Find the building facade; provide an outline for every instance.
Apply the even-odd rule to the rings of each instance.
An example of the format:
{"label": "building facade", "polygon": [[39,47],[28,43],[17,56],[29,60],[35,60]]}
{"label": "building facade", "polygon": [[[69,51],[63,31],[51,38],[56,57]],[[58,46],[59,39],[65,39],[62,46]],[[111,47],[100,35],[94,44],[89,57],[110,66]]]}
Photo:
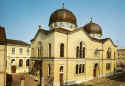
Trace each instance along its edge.
{"label": "building facade", "polygon": [[0,79],[1,77],[0,84],[2,86],[6,86],[6,35],[4,27],[1,27],[0,25]]}
{"label": "building facade", "polygon": [[118,59],[117,64],[121,64],[125,65],[125,49],[118,49]]}
{"label": "building facade", "polygon": [[7,39],[7,70],[6,70],[8,74],[17,73],[25,73],[29,72],[29,67],[30,61],[31,51],[30,44],[28,44],[23,41],[17,40]]}
{"label": "building facade", "polygon": [[[108,38],[102,39],[102,35],[103,33],[101,27],[97,24],[92,21],[92,20],[87,24],[80,27],[77,24],[77,20],[74,14],[70,11],[64,8],[64,5],[63,8],[57,10],[52,13],[50,17],[49,24],[50,29],[48,30],[43,29],[40,25],[38,31],[35,36],[31,41],[31,55],[35,62],[32,63],[32,67],[31,70],[37,74],[33,75],[37,75],[42,85],[43,86],[58,86],[69,85],[77,83],[82,83],[80,82],[91,80],[95,78],[105,77],[108,76],[112,75],[115,69],[116,65],[117,51],[117,47],[110,38]],[[38,70],[42,69],[41,70],[41,71]]]}

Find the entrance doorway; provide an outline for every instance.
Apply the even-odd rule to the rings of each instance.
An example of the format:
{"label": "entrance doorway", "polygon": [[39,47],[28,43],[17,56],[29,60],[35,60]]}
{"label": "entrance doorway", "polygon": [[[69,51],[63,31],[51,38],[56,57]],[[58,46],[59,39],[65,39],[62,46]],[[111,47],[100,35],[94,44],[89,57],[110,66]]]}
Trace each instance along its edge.
{"label": "entrance doorway", "polygon": [[60,86],[64,86],[63,74],[62,72],[59,77],[60,77]]}
{"label": "entrance doorway", "polygon": [[96,77],[98,76],[98,65],[97,62],[94,66],[93,72],[93,76]]}
{"label": "entrance doorway", "polygon": [[59,76],[60,82],[60,86],[64,86],[64,66],[60,66],[60,71]]}
{"label": "entrance doorway", "polygon": [[16,66],[14,65],[15,66],[11,66],[11,71],[12,73],[16,73]]}

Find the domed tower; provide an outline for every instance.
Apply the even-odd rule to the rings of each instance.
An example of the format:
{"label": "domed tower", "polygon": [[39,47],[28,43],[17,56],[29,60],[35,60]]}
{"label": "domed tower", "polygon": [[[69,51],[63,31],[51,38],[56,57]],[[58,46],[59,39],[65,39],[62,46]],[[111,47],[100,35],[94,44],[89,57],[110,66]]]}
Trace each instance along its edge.
{"label": "domed tower", "polygon": [[64,4],[63,2],[63,7],[62,8],[55,11],[51,14],[49,22],[49,26],[51,29],[58,28],[62,28],[66,29],[71,30],[75,29],[77,25],[77,21],[75,15],[70,11],[64,8]]}
{"label": "domed tower", "polygon": [[101,39],[102,35],[102,30],[100,26],[100,25],[97,24],[92,21],[92,17],[91,16],[91,21],[87,24],[84,26],[85,31],[89,34],[89,36],[94,38]]}

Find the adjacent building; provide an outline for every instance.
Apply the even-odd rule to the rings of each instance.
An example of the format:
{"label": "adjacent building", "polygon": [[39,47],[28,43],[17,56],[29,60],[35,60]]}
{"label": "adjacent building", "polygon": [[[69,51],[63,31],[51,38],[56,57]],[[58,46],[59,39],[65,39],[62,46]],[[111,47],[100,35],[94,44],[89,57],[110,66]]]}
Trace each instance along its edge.
{"label": "adjacent building", "polygon": [[125,65],[125,49],[118,49],[118,59],[117,64],[121,64]]}
{"label": "adjacent building", "polygon": [[6,35],[4,27],[1,27],[0,25],[0,77],[1,81],[0,79],[0,85],[2,86],[6,86]]}
{"label": "adjacent building", "polygon": [[27,43],[23,41],[19,40],[7,39],[7,70],[6,70],[8,74],[17,73],[25,73],[29,72],[29,67],[30,61],[31,51],[30,44]]}
{"label": "adjacent building", "polygon": [[44,29],[41,25],[39,28],[35,36],[31,41],[31,54],[33,62],[31,71],[32,71],[34,75],[38,76],[38,78],[42,84],[42,86],[58,86],[69,85],[77,83],[82,83],[80,82],[91,80],[95,78],[105,77],[108,76],[112,75],[115,69],[116,65],[117,51],[117,47],[110,38],[106,38],[102,39],[103,32],[101,26],[98,24],[94,23],[92,19],[91,19],[89,23],[80,27],[77,24],[77,19],[73,13],[69,10],[64,8],[64,4],[63,7],[53,12],[50,17],[49,24],[50,29],[48,30]]}

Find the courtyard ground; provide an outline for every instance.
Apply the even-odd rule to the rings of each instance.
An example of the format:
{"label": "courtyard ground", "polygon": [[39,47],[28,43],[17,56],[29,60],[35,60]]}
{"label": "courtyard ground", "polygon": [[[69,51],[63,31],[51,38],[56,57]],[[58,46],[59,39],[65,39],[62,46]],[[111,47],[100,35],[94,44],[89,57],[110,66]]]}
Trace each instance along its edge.
{"label": "courtyard ground", "polygon": [[[86,82],[84,82],[80,84],[72,85],[73,86],[125,86],[125,72],[121,73],[120,73],[108,78],[104,78],[96,79]],[[28,74],[13,74],[12,79],[13,77],[13,81],[11,85],[12,86],[20,86],[21,82],[21,80],[24,80],[24,86],[38,86],[39,82],[38,84],[38,81],[35,81],[33,77]]]}
{"label": "courtyard ground", "polygon": [[24,80],[24,86],[38,86],[39,82],[38,84],[38,81],[35,81],[33,77],[31,75],[27,74],[13,74],[12,77],[12,82],[11,86],[21,86],[21,80]]}

